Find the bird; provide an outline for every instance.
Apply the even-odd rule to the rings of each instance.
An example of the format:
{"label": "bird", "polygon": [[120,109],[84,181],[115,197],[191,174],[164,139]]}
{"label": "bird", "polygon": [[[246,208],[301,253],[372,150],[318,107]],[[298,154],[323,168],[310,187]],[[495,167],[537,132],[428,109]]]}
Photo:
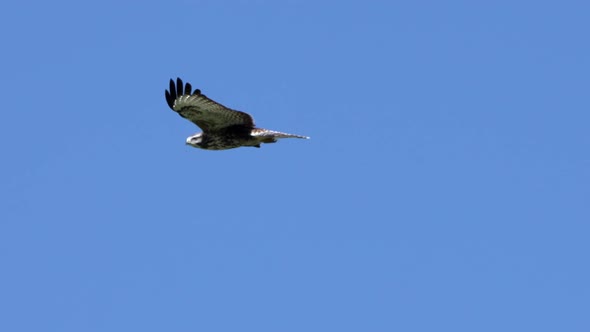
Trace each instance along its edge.
{"label": "bird", "polygon": [[224,150],[242,147],[253,147],[260,148],[262,143],[274,143],[283,138],[292,138],[309,139],[309,137],[255,127],[254,120],[250,114],[229,108],[207,97],[198,88],[193,91],[190,83],[184,84],[181,79],[177,77],[176,82],[170,78],[169,89],[164,92],[168,106],[182,117],[190,121],[202,129],[202,132],[188,137],[185,143],[193,147],[208,150]]}

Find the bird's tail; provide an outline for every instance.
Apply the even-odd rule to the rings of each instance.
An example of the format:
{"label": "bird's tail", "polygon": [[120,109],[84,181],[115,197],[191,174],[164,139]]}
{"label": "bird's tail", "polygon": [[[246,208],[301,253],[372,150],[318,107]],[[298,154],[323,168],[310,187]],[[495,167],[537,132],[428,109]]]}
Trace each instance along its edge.
{"label": "bird's tail", "polygon": [[256,128],[251,131],[251,136],[264,138],[265,137],[272,138],[270,139],[288,138],[292,138],[309,139],[309,137],[307,136],[298,135],[281,132],[265,129],[260,128]]}

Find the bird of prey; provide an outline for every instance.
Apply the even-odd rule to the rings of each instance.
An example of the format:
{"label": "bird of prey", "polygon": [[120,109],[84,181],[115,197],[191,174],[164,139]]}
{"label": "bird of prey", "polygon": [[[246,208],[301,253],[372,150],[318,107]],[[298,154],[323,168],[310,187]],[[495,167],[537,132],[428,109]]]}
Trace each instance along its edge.
{"label": "bird of prey", "polygon": [[181,79],[177,78],[176,82],[170,79],[170,91],[166,90],[165,95],[167,103],[172,110],[201,128],[203,132],[186,138],[186,144],[198,148],[209,150],[223,150],[246,146],[261,148],[261,143],[273,143],[282,138],[297,138],[308,139],[309,137],[291,134],[270,130],[255,127],[253,118],[247,113],[231,109],[220,104],[207,97],[198,89],[193,90],[190,83],[183,84]]}

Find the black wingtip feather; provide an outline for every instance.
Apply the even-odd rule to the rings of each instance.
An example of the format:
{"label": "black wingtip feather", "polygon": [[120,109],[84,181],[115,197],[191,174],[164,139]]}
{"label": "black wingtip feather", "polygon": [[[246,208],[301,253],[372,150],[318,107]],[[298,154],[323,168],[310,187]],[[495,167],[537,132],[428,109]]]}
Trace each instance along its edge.
{"label": "black wingtip feather", "polygon": [[192,88],[191,84],[187,82],[184,89],[184,94],[187,95],[191,95],[191,92]]}
{"label": "black wingtip feather", "polygon": [[201,93],[200,89],[195,89],[193,93],[193,95],[200,95]]}
{"label": "black wingtip feather", "polygon": [[174,101],[176,98],[177,97],[176,92],[176,88],[173,80],[171,78],[169,84],[169,90],[171,91],[166,90],[165,97],[166,95],[166,100],[170,108],[173,109]]}
{"label": "black wingtip feather", "polygon": [[172,109],[173,109],[173,105],[175,98],[172,98],[172,97],[168,91],[167,89],[165,92],[165,95],[168,106]]}
{"label": "black wingtip feather", "polygon": [[176,91],[175,84],[173,80],[171,79],[170,78],[169,87],[171,95],[175,97]]}
{"label": "black wingtip feather", "polygon": [[177,78],[177,83],[176,87],[177,97],[183,95],[183,81],[179,78]]}

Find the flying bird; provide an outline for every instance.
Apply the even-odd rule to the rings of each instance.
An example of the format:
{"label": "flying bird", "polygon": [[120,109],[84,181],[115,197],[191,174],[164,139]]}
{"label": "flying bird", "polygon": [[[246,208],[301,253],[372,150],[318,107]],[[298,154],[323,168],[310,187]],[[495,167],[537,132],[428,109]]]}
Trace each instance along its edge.
{"label": "flying bird", "polygon": [[170,90],[165,91],[166,100],[169,107],[183,117],[200,127],[203,131],[187,138],[186,144],[198,148],[209,150],[223,150],[246,146],[261,148],[261,143],[273,143],[282,138],[297,138],[306,139],[310,137],[291,134],[260,128],[256,128],[252,116],[246,113],[228,108],[208,98],[198,88],[193,91],[190,83],[183,84],[181,79],[177,78],[176,82],[170,80]]}

